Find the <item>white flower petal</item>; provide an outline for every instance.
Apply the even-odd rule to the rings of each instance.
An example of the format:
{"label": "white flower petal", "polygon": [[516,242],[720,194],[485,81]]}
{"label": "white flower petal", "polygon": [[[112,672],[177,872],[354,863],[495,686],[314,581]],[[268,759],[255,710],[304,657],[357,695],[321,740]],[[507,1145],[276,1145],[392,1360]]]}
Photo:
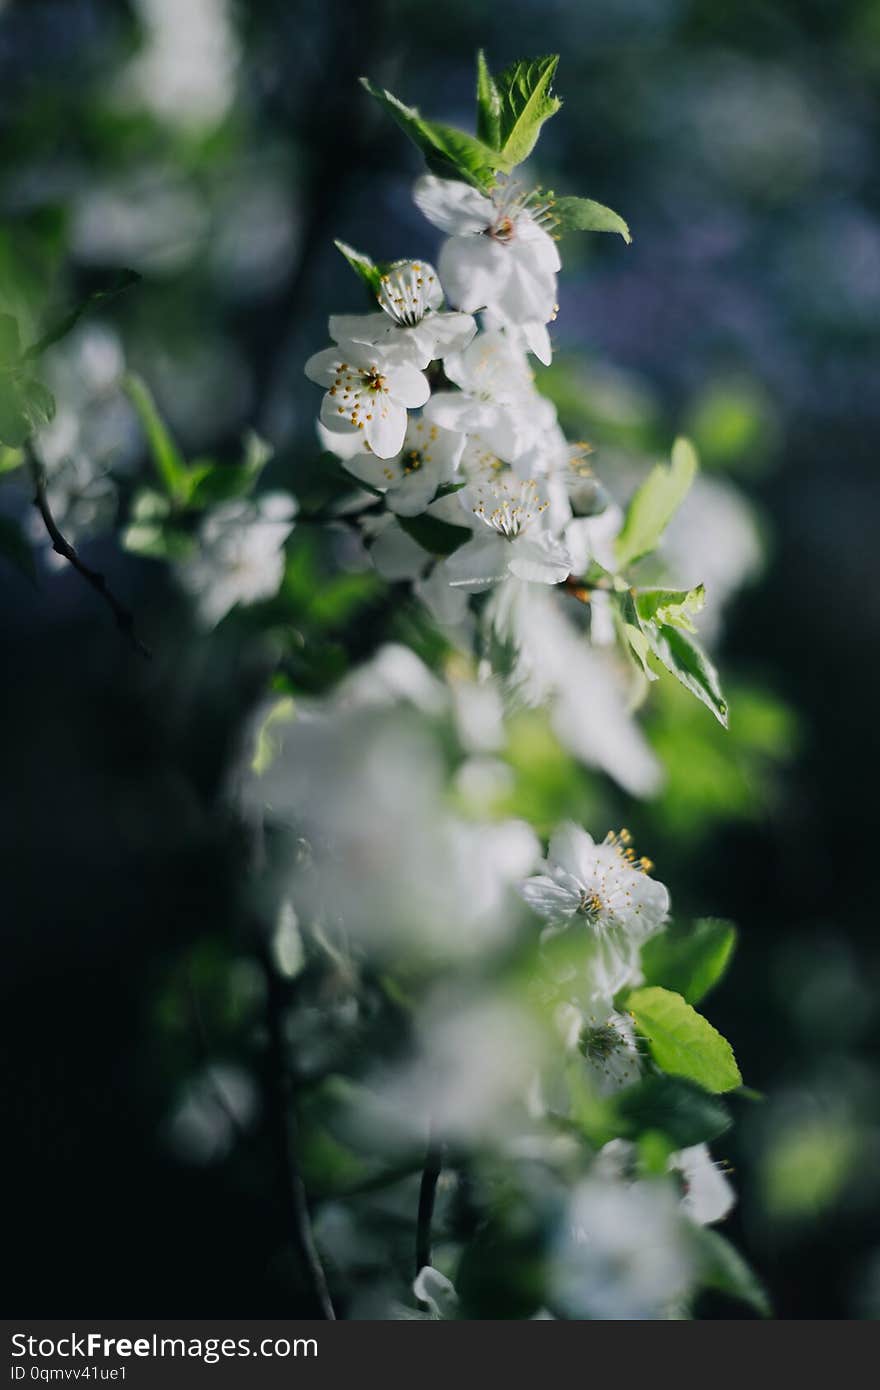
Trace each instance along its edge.
{"label": "white flower petal", "polygon": [[491,224],[495,214],[491,200],[463,182],[443,179],[433,175],[424,175],[416,182],[413,192],[414,201],[419,209],[430,222],[441,230],[449,234],[480,232]]}

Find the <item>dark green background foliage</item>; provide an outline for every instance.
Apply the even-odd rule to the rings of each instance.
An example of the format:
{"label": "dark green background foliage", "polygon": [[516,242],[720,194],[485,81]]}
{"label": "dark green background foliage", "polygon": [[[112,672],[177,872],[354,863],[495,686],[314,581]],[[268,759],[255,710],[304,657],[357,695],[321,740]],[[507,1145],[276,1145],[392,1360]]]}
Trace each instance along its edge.
{"label": "dark green background foliage", "polygon": [[[27,342],[44,319],[132,265],[144,282],[101,312],[122,336],[128,365],[148,379],[187,456],[240,460],[240,435],[252,424],[279,446],[266,476],[318,508],[326,488],[311,430],[316,401],[301,364],[324,341],[326,313],[360,308],[359,288],[331,244],[337,236],[379,258],[430,254],[436,243],[407,196],[418,156],[356,82],[362,72],[443,121],[469,125],[474,51],[483,45],[495,70],[523,53],[560,52],[561,112],[544,134],[535,175],[561,193],[583,193],[621,211],[635,238],[568,238],[555,363],[544,383],[574,434],[660,454],[678,430],[694,436],[706,468],[736,477],[765,515],[770,562],[732,611],[722,660],[731,732],[673,690],[655,692],[648,723],[671,777],[658,802],[634,808],[603,787],[598,825],[627,821],[674,891],[681,916],[715,914],[740,924],[740,947],[711,1010],[761,1101],[737,1101],[737,1123],[714,1147],[733,1164],[740,1202],[731,1230],[788,1318],[880,1315],[877,1041],[880,1012],[873,872],[879,833],[875,727],[878,699],[877,446],[880,441],[880,209],[877,204],[880,14],[874,1],[556,0],[325,3],[254,0],[231,9],[237,62],[212,120],[186,126],[118,93],[144,39],[139,8],[119,0],[32,0],[0,6],[0,309],[19,315]],[[187,1163],[169,1138],[169,1116],[209,1055],[246,1068],[260,1064],[254,981],[237,961],[246,927],[240,896],[243,831],[224,807],[269,653],[198,634],[159,565],[124,553],[108,534],[84,548],[134,606],[155,660],[140,662],[76,574],[41,569],[37,586],[1,559],[3,975],[7,1267],[14,1275],[10,1311],[48,1314],[274,1314],[298,1307],[259,1114],[244,1138]],[[291,674],[299,688],[321,688],[389,633],[388,595],[319,588],[327,557],[300,526],[288,594],[317,657]],[[529,813],[590,810],[592,790],[522,768]],[[137,434],[120,488],[123,506],[146,462]],[[11,482],[0,488],[2,517],[22,519],[28,502]]]}

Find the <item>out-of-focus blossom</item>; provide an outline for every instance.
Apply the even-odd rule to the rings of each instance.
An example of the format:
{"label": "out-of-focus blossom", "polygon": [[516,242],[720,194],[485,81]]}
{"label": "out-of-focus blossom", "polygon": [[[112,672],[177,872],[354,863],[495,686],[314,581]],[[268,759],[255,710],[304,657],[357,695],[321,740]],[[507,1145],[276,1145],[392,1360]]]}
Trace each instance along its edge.
{"label": "out-of-focus blossom", "polygon": [[292,529],[297,507],[295,500],[286,494],[272,492],[253,500],[235,500],[218,506],[204,518],[199,529],[197,550],[177,564],[177,573],[181,584],[194,597],[202,622],[214,627],[234,606],[251,604],[276,594],[284,572],[284,544]]}

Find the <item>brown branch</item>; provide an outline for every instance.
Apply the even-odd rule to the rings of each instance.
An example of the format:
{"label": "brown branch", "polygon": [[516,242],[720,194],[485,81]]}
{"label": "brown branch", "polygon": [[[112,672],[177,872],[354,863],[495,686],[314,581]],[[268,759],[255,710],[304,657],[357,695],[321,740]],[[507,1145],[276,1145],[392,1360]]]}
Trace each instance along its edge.
{"label": "brown branch", "polygon": [[28,465],[34,487],[33,503],[41,517],[55,552],[64,558],[102,598],[111,610],[119,629],[139,655],[148,659],[152,656],[150,649],[140,641],[136,633],[133,614],[116,597],[109,587],[103,574],[84,563],[75,548],[62,534],[53,515],[47,496],[45,473],[31,446],[27,444],[26,449]]}
{"label": "brown branch", "polygon": [[444,1153],[442,1145],[430,1133],[424,1163],[419,1194],[416,1239],[416,1277],[424,1266],[432,1263],[432,1225],[437,1186],[442,1169]]}

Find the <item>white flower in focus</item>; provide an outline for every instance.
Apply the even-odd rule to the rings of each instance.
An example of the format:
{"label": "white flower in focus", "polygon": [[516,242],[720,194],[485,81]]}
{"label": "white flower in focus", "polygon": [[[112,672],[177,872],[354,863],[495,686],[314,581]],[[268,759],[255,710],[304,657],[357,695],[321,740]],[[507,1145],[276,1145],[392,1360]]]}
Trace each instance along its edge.
{"label": "white flower in focus", "polygon": [[345,460],[345,468],[358,479],[384,491],[388,508],[397,515],[412,516],[424,511],[442,483],[452,481],[465,443],[464,436],[441,428],[422,418],[409,417],[401,452],[394,458],[378,458],[374,453],[359,453]]}
{"label": "white flower in focus", "polygon": [[681,1200],[682,1209],[696,1224],[705,1225],[720,1221],[728,1214],[735,1202],[735,1196],[731,1186],[720,1167],[712,1159],[706,1144],[700,1144],[679,1151],[671,1157],[669,1165],[671,1170],[679,1172],[683,1181],[684,1190]]}
{"label": "white flower in focus", "polygon": [[467,486],[459,496],[481,524],[474,536],[447,559],[444,570],[452,586],[472,590],[485,589],[509,576],[533,583],[552,585],[562,582],[570,573],[571,561],[565,546],[543,527],[542,518],[549,505],[533,479],[522,481],[511,473],[487,476],[484,482]]}
{"label": "white flower in focus", "polygon": [[434,268],[424,262],[402,261],[392,266],[382,277],[378,298],[382,312],[365,315],[332,315],[329,321],[330,336],[338,343],[349,342],[369,345],[384,353],[409,361],[419,369],[451,352],[463,350],[476,334],[476,321],[468,313],[440,311],[442,292]]}
{"label": "white flower in focus", "polygon": [[305,373],[309,379],[327,388],[321,407],[320,421],[330,431],[347,437],[360,431],[374,454],[383,459],[394,458],[403,447],[407,423],[407,410],[420,407],[428,400],[430,389],[426,377],[409,362],[399,360],[365,344],[343,343],[314,354],[306,363]]}
{"label": "white flower in focus", "polygon": [[520,886],[520,893],[536,914],[543,918],[551,935],[576,925],[584,928],[591,946],[589,969],[592,998],[611,998],[637,975],[640,945],[663,926],[669,910],[669,897],[666,888],[648,875],[649,861],[635,859],[625,831],[597,845],[586,831],[569,821],[558,827],[550,842],[545,873],[528,878]]}
{"label": "white flower in focus", "polygon": [[536,392],[532,373],[520,348],[500,330],[482,333],[462,352],[454,353],[444,358],[444,370],[448,379],[460,388],[459,392],[435,392],[425,412],[430,420],[444,428],[469,433],[479,432],[487,449],[510,461],[525,451],[556,416],[552,403]]}
{"label": "white flower in focus", "polygon": [[467,313],[487,308],[496,319],[520,327],[533,351],[545,362],[550,361],[550,346],[544,325],[555,316],[557,295],[556,274],[561,264],[554,239],[542,228],[519,189],[509,183],[502,185],[489,197],[463,183],[427,175],[416,181],[413,200],[428,220],[450,236],[440,253],[439,274],[451,302]]}
{"label": "white flower in focus", "polygon": [[603,1097],[613,1094],[638,1080],[641,1074],[642,1062],[633,1024],[629,1017],[612,1009],[602,1021],[588,1018],[579,1029],[578,1046],[586,1061],[588,1074],[598,1094]]}
{"label": "white flower in focus", "polygon": [[282,579],[285,561],[283,547],[292,529],[297,507],[295,500],[286,494],[270,493],[252,500],[234,500],[218,506],[203,519],[198,534],[198,551],[177,564],[178,579],[195,600],[202,620],[209,626],[214,626],[237,604],[248,605],[276,594]]}
{"label": "white flower in focus", "polygon": [[551,1266],[551,1305],[572,1319],[623,1320],[660,1319],[688,1295],[694,1273],[693,1258],[673,1190],[666,1182],[642,1181],[627,1185],[591,1175],[575,1190]]}

